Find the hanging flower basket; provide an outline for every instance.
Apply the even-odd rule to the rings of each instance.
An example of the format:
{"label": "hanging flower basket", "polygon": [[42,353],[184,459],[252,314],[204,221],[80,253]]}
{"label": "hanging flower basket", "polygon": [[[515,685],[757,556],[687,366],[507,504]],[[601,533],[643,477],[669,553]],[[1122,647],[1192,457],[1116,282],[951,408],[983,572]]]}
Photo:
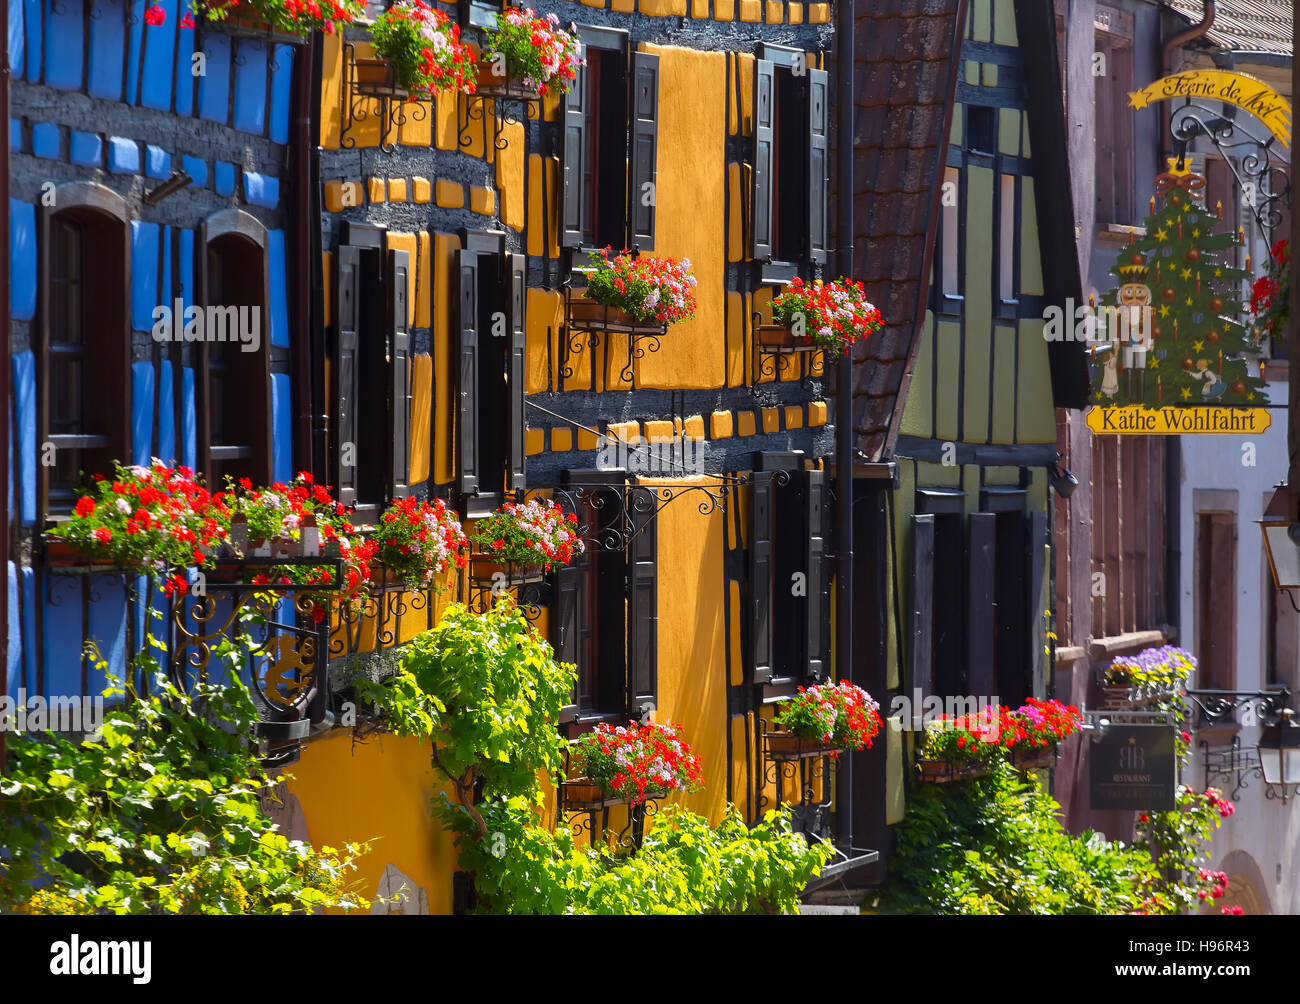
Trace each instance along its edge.
{"label": "hanging flower basket", "polygon": [[802,745],[812,756],[814,748],[827,754],[870,748],[882,725],[878,703],[863,689],[848,681],[800,687],[796,695],[785,703],[773,719],[787,731],[769,734],[769,750],[774,740],[788,748],[792,740],[778,737],[792,736],[796,750]]}
{"label": "hanging flower basket", "polygon": [[603,798],[624,801],[634,806],[652,798],[661,798],[674,791],[689,792],[699,790],[703,782],[701,762],[683,738],[681,725],[652,723],[645,725],[630,724],[616,728],[604,723],[573,741],[570,750],[570,769],[578,773],[579,782],[597,785]]}
{"label": "hanging flower basket", "polygon": [[577,528],[576,514],[565,514],[559,505],[549,501],[534,499],[526,503],[507,502],[490,515],[478,521],[471,534],[476,550],[471,556],[475,578],[492,577],[479,571],[495,564],[495,571],[528,570],[527,574],[539,574],[556,566],[566,566],[586,548]]}
{"label": "hanging flower basket", "polygon": [[585,297],[570,299],[569,320],[573,327],[602,327],[612,330],[661,332],[671,325],[692,318],[697,305],[695,294],[697,281],[691,272],[691,260],[621,254],[610,260],[610,248],[590,252]]}
{"label": "hanging flower basket", "polygon": [[385,80],[377,80],[381,70],[376,66],[362,67],[377,62],[371,59],[356,59],[360,93],[376,93],[360,89],[363,69],[372,81],[364,86],[378,87],[386,85],[391,89],[378,96],[427,97],[432,91],[474,91],[475,60],[472,50],[460,41],[459,28],[448,15],[419,0],[399,0],[377,18],[371,28],[375,55],[388,65]]}
{"label": "hanging flower basket", "polygon": [[[534,98],[564,94],[576,76],[577,70],[584,65],[576,27],[571,23],[567,32],[560,28],[558,17],[552,13],[540,18],[532,8],[509,8],[496,17],[496,24],[485,32],[483,63],[490,67],[486,79],[480,69],[479,84],[481,90],[504,89],[518,91],[513,96]],[[494,63],[506,71],[504,78],[489,71]]]}
{"label": "hanging flower basket", "polygon": [[786,290],[773,299],[772,308],[773,322],[794,327],[797,323],[806,331],[807,337],[819,347],[846,354],[856,342],[863,340],[883,327],[883,320],[879,310],[866,300],[862,283],[843,278],[827,283],[819,282],[806,284],[796,276]]}
{"label": "hanging flower basket", "polygon": [[193,15],[185,15],[202,28],[235,36],[294,45],[306,44],[312,31],[319,29],[330,35],[356,21],[364,13],[364,3],[359,0],[331,0],[310,6],[295,3],[291,6],[283,0],[194,0]]}
{"label": "hanging flower basket", "polygon": [[604,800],[604,792],[600,784],[581,775],[567,780],[562,783],[562,800],[569,806],[598,803]]}

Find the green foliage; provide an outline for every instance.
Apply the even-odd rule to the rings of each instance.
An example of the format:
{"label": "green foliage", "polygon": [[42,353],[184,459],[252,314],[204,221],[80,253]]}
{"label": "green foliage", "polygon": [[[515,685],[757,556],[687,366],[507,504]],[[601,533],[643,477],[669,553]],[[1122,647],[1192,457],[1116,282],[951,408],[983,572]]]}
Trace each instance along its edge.
{"label": "green foliage", "polygon": [[574,687],[575,667],[555,661],[550,645],[536,633],[513,603],[506,600],[479,617],[458,603],[449,607],[436,627],[417,636],[408,647],[399,674],[381,684],[357,681],[358,698],[378,705],[390,718],[392,732],[436,739],[433,764],[454,781],[470,786],[480,778],[489,797],[527,796],[540,803],[539,770],[557,771],[562,767],[564,742],[556,728],[560,711]]}
{"label": "green foliage", "polygon": [[829,845],[809,842],[791,829],[790,810],[770,811],[759,825],[749,829],[733,806],[715,829],[703,817],[674,806],[665,807],[634,857],[611,858],[594,849],[577,846],[568,831],[553,832],[538,824],[536,815],[524,799],[495,802],[481,808],[490,833],[486,840],[474,840],[474,823],[461,808],[445,801],[439,813],[460,835],[461,866],[475,873],[480,912],[516,914],[728,914],[796,911],[799,893],[834,854]]}
{"label": "green foliage", "polygon": [[1144,850],[1126,847],[1089,831],[1075,837],[1065,832],[1058,817],[1059,805],[1034,782],[1026,782],[1006,762],[994,760],[987,776],[959,784],[918,786],[909,796],[906,818],[898,830],[898,851],[891,861],[890,880],[881,903],[885,912],[959,914],[1103,914],[1175,911],[1169,899],[1154,889],[1160,879],[1155,864]]}
{"label": "green foliage", "polygon": [[[47,733],[10,735],[7,770],[0,787],[0,911],[71,914],[177,914],[294,913],[326,907],[361,909],[369,904],[345,882],[365,846],[350,845],[341,852],[286,839],[260,808],[258,795],[271,784],[252,752],[249,736],[256,712],[243,684],[197,685],[189,695],[180,692],[162,672],[154,675],[151,692],[107,710],[99,737],[79,744]],[[122,690],[109,688],[105,700],[126,696]]]}

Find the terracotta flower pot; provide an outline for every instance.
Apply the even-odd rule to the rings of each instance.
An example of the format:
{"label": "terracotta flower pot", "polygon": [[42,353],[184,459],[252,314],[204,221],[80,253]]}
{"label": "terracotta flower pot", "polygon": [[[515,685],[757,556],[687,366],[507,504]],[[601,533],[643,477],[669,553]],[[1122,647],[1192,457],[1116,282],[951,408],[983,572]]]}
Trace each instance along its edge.
{"label": "terracotta flower pot", "polygon": [[481,58],[478,64],[477,83],[478,93],[488,96],[505,97],[520,99],[535,99],[539,97],[535,90],[526,88],[521,79],[510,75],[507,70],[506,75],[500,76],[495,73],[495,60]]}
{"label": "terracotta flower pot", "polygon": [[563,790],[565,801],[571,804],[598,802],[603,800],[604,795],[602,786],[584,777],[579,777],[563,782]]}
{"label": "terracotta flower pot", "polygon": [[388,59],[359,57],[354,60],[355,86],[358,93],[372,96],[405,98],[409,96],[409,92],[398,84],[395,66]]}
{"label": "terracotta flower pot", "polygon": [[930,783],[951,783],[987,774],[987,767],[982,764],[930,759],[918,759],[917,766],[920,780]]}
{"label": "terracotta flower pot", "polygon": [[793,732],[777,731],[766,734],[768,749],[773,755],[784,756],[815,756],[838,751],[835,748],[818,740],[804,737]]}
{"label": "terracotta flower pot", "polygon": [[63,538],[47,536],[43,539],[46,567],[80,567],[111,568],[118,567],[110,560],[98,557],[91,557],[76,544]]}
{"label": "terracotta flower pot", "polygon": [[535,582],[544,579],[546,572],[542,566],[528,566],[502,561],[492,555],[484,553],[471,553],[470,558],[471,573],[473,578],[495,580],[497,575],[503,575],[508,582],[513,583]]}
{"label": "terracotta flower pot", "polygon": [[776,324],[765,324],[758,327],[758,341],[760,346],[793,351],[811,351],[818,348],[815,342],[809,337],[796,338],[792,328]]}

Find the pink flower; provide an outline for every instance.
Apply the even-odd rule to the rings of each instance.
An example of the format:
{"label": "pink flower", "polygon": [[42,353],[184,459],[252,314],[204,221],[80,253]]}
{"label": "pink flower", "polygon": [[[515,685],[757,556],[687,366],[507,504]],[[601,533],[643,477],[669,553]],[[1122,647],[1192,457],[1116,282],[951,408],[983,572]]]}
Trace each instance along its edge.
{"label": "pink flower", "polygon": [[144,14],[145,23],[150,26],[158,26],[163,24],[166,19],[166,11],[159,5],[155,4],[147,9]]}
{"label": "pink flower", "polygon": [[195,26],[195,22],[191,13],[187,12],[180,22],[180,27],[183,29],[193,29]]}

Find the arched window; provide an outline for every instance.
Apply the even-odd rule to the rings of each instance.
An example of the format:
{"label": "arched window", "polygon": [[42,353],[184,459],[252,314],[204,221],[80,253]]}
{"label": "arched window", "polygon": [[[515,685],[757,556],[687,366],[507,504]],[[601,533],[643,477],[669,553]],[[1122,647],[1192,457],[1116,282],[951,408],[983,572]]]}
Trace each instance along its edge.
{"label": "arched window", "polygon": [[44,516],[69,512],[81,488],[82,475],[110,474],[114,460],[127,460],[130,454],[130,238],[125,200],[106,187],[89,183],[74,183],[57,187],[52,205],[43,210],[40,242],[41,270],[38,342],[38,447],[43,461],[38,470],[39,505]]}
{"label": "arched window", "polygon": [[270,416],[270,357],[267,282],[266,230],[251,215],[235,210],[225,210],[209,218],[203,226],[201,300],[203,307],[203,338],[200,343],[199,465],[213,490],[223,487],[225,477],[250,479],[258,487],[272,481],[272,436]]}

